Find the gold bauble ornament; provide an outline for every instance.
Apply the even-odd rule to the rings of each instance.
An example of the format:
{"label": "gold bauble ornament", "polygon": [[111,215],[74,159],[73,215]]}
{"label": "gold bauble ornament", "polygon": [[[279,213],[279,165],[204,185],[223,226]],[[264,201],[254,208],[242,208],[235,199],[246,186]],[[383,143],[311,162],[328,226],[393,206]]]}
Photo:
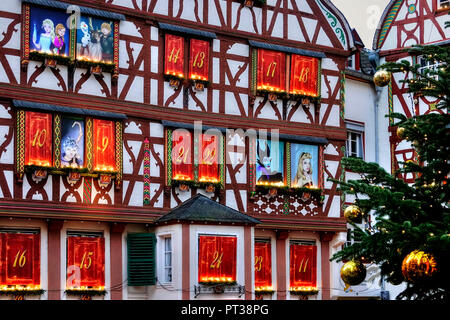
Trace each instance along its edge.
{"label": "gold bauble ornament", "polygon": [[351,260],[343,265],[340,271],[340,274],[341,278],[345,284],[352,286],[358,285],[363,282],[366,276],[366,269],[364,265],[359,261]]}
{"label": "gold bauble ornament", "polygon": [[416,282],[426,280],[431,278],[437,271],[437,264],[435,259],[432,255],[419,250],[415,250],[409,254],[405,257],[402,263],[402,273],[405,279],[409,282]]}
{"label": "gold bauble ornament", "polygon": [[385,70],[380,70],[376,72],[373,78],[374,83],[379,87],[384,87],[388,85],[391,79],[391,73]]}
{"label": "gold bauble ornament", "polygon": [[406,134],[405,133],[406,129],[403,127],[399,127],[398,126],[397,131],[396,133],[398,138],[402,139],[402,140],[406,138]]}
{"label": "gold bauble ornament", "polygon": [[346,207],[344,211],[344,216],[349,223],[360,223],[362,220],[362,216],[363,214],[361,209],[356,205],[351,205],[347,207]]}

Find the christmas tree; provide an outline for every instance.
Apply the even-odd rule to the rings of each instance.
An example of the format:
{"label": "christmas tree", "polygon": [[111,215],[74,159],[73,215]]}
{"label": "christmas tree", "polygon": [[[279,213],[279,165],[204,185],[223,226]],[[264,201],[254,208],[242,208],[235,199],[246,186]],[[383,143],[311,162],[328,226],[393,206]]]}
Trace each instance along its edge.
{"label": "christmas tree", "polygon": [[[367,163],[358,158],[342,158],[343,169],[348,169],[360,175],[359,180],[338,181],[340,189],[344,194],[352,194],[356,198],[354,205],[347,209],[350,215],[360,210],[366,220],[370,213],[374,219],[372,226],[362,228],[352,222],[355,229],[352,235],[358,241],[335,254],[331,260],[375,263],[380,266],[382,276],[389,282],[396,285],[406,281],[406,288],[396,299],[408,299],[427,300],[450,299],[450,222],[448,182],[450,162],[449,153],[450,130],[448,109],[449,103],[450,78],[448,68],[450,57],[448,48],[436,46],[416,46],[408,50],[410,55],[419,57],[431,68],[421,68],[406,61],[382,64],[374,78],[375,83],[386,86],[393,73],[403,73],[407,75],[405,82],[409,92],[416,97],[422,96],[437,99],[436,110],[441,111],[406,118],[403,114],[394,113],[388,114],[397,130],[397,134],[400,139],[408,141],[414,149],[417,161],[399,162],[399,168],[394,174],[390,174],[376,163]],[[415,183],[406,183],[400,176],[413,173]]]}

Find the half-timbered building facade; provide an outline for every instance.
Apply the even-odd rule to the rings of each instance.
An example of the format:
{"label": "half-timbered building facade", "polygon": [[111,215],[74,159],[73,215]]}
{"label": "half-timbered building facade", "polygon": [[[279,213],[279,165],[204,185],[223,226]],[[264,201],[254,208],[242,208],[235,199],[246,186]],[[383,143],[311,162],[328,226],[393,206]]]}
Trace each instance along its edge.
{"label": "half-timbered building facade", "polygon": [[[379,51],[380,63],[405,60],[412,64],[420,64],[424,68],[437,68],[439,64],[433,65],[426,65],[420,56],[411,56],[404,50],[414,45],[439,45],[446,46],[450,37],[450,30],[444,26],[448,19],[449,5],[448,1],[436,0],[419,0],[415,1],[390,1],[384,12],[374,37],[373,49]],[[441,111],[436,109],[437,102],[425,96],[415,96],[407,92],[406,85],[400,81],[409,78],[411,74],[394,74],[388,87],[384,88],[381,93],[380,101],[388,107],[388,112],[396,112],[401,113],[408,117]],[[416,161],[416,155],[410,143],[399,138],[396,133],[397,128],[387,118],[385,125],[389,130],[380,133],[382,141],[389,141],[390,153],[385,153],[382,160],[387,169],[390,164],[392,172],[399,168],[399,162],[405,162],[409,160]],[[401,177],[408,182],[413,182],[414,178],[410,173]]]}
{"label": "half-timbered building facade", "polygon": [[265,1],[209,0],[84,0],[80,1],[12,0],[0,2],[0,186],[0,290],[3,298],[48,299],[229,299],[331,299],[332,273],[339,266],[329,261],[332,247],[341,240],[347,226],[341,210],[344,203],[334,183],[326,179],[344,176],[339,165],[347,140],[345,105],[345,70],[348,57],[355,51],[354,39],[346,19],[329,0],[269,0]]}

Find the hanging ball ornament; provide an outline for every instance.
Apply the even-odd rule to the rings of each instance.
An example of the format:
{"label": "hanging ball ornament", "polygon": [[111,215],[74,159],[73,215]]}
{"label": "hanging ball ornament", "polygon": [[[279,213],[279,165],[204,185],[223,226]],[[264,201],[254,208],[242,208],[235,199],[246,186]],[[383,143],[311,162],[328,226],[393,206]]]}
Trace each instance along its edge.
{"label": "hanging ball ornament", "polygon": [[384,87],[388,85],[390,81],[391,77],[391,73],[385,70],[380,70],[376,72],[373,79],[374,83],[379,87]]}
{"label": "hanging ball ornament", "polygon": [[366,269],[364,265],[359,261],[351,260],[343,265],[341,269],[340,274],[341,278],[345,284],[353,286],[358,285],[363,282],[366,276]]}
{"label": "hanging ball ornament", "polygon": [[362,210],[356,205],[351,205],[347,207],[346,207],[344,211],[344,216],[349,223],[356,223],[361,222],[363,213],[362,214]]}
{"label": "hanging ball ornament", "polygon": [[437,272],[437,264],[435,258],[430,254],[426,253],[423,251],[415,250],[409,254],[405,257],[402,263],[402,272],[405,279],[409,282],[413,283],[429,279]]}
{"label": "hanging ball ornament", "polygon": [[397,137],[403,140],[404,139],[406,138],[406,131],[405,133],[406,129],[403,127],[398,127],[397,130]]}

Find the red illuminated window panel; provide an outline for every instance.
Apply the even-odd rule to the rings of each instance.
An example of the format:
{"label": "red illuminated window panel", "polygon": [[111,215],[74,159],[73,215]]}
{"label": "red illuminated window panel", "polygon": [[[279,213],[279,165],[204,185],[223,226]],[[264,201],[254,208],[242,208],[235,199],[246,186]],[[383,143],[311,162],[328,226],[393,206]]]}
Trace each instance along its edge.
{"label": "red illuminated window panel", "polygon": [[67,289],[83,287],[96,287],[94,288],[104,287],[105,281],[105,242],[103,237],[93,237],[69,236],[67,242]]}
{"label": "red illuminated window panel", "polygon": [[316,58],[297,55],[293,54],[291,58],[291,66],[290,89],[290,93],[304,95],[314,97],[318,97],[318,86],[319,60]]}
{"label": "red illuminated window panel", "polygon": [[0,285],[40,286],[40,234],[3,233],[0,233]]}
{"label": "red illuminated window panel", "polygon": [[236,281],[236,244],[237,242],[236,237],[220,236],[199,236],[199,255],[198,278],[198,282],[232,282]]}
{"label": "red illuminated window panel", "polygon": [[209,43],[210,42],[196,39],[190,39],[190,45],[189,78],[191,79],[208,81],[209,61]]}
{"label": "red illuminated window panel", "polygon": [[32,165],[48,167],[52,166],[52,115],[47,113],[33,112],[26,112],[25,143],[25,165]]}
{"label": "red illuminated window panel", "polygon": [[286,92],[286,53],[281,52],[259,49],[258,52],[258,59],[257,90],[266,90],[274,92]]}
{"label": "red illuminated window panel", "polygon": [[93,149],[94,171],[106,171],[110,172],[115,170],[115,122],[106,120],[93,119],[93,132],[94,136],[93,143]]}
{"label": "red illuminated window panel", "polygon": [[219,171],[218,158],[219,148],[218,137],[214,135],[202,134],[199,140],[200,140],[199,165],[199,182],[210,182],[217,183],[219,180]]}
{"label": "red illuminated window panel", "polygon": [[193,180],[192,150],[192,136],[190,132],[186,130],[179,129],[173,131],[172,139],[172,176],[174,180]]}
{"label": "red illuminated window panel", "polygon": [[293,288],[306,287],[316,287],[317,267],[317,247],[314,245],[290,244],[290,285],[291,289]]}
{"label": "red illuminated window panel", "polygon": [[260,242],[256,241],[254,250],[255,252],[254,260],[255,259],[254,265],[255,277],[255,288],[258,290],[271,290],[272,288],[271,250],[271,242]]}
{"label": "red illuminated window panel", "polygon": [[165,34],[165,68],[164,72],[166,75],[170,75],[182,78],[184,77],[184,38],[182,37],[169,34]]}

